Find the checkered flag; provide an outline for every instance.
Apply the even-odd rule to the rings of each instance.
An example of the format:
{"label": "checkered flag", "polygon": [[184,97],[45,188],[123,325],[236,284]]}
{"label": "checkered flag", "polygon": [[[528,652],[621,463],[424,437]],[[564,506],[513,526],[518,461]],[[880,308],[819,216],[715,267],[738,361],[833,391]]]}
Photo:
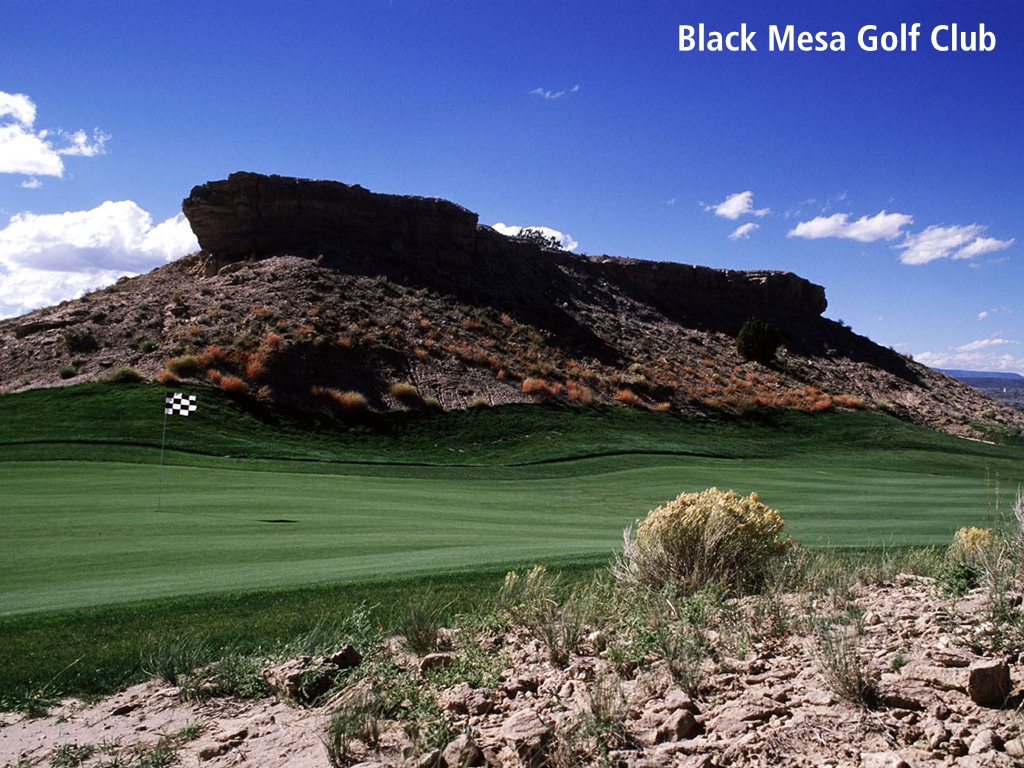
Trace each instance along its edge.
{"label": "checkered flag", "polygon": [[165,415],[176,415],[187,416],[197,410],[196,395],[185,395],[181,393],[168,394],[165,401],[166,405],[165,410]]}

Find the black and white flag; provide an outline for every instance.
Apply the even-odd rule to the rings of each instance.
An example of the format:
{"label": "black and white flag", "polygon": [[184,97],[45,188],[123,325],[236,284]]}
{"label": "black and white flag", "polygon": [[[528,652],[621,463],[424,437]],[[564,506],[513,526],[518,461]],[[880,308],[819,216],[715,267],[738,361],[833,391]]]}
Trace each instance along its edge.
{"label": "black and white flag", "polygon": [[173,393],[166,397],[166,401],[165,415],[172,415],[177,414],[183,416],[187,416],[197,410],[196,395],[185,395],[182,393]]}

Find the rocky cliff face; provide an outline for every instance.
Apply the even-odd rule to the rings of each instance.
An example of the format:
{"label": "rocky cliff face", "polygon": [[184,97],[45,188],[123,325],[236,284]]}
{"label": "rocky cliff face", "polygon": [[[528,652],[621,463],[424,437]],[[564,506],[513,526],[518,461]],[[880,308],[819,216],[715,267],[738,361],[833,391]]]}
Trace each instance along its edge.
{"label": "rocky cliff face", "polygon": [[530,302],[525,293],[549,289],[561,271],[588,282],[613,282],[623,290],[679,319],[714,318],[714,325],[736,326],[752,314],[789,325],[820,316],[827,306],[824,289],[790,273],[768,271],[748,272],[719,270],[682,264],[607,257],[584,257],[539,247],[531,242],[503,236],[478,222],[478,215],[444,199],[376,194],[363,188],[332,181],[309,180],[241,172],[195,187],[181,205],[202,248],[210,255],[212,270],[233,262],[283,253],[327,257],[365,273],[377,272],[402,281],[415,281],[457,292],[472,284],[474,291],[493,294],[499,289],[514,303]]}
{"label": "rocky cliff face", "polygon": [[[447,409],[530,401],[624,404],[681,413],[788,409],[871,408],[957,434],[983,436],[975,425],[1020,432],[1024,416],[943,375],[887,349],[822,316],[826,303],[823,288],[785,272],[744,272],[604,256],[579,256],[503,235],[478,223],[476,214],[444,200],[377,194],[346,184],[239,173],[195,188],[182,205],[204,251],[75,300],[0,322],[0,392],[102,379],[125,369],[167,384],[185,378],[211,383],[230,391],[318,412],[345,413],[344,395],[360,395],[374,411],[431,404]],[[772,323],[782,342],[771,365],[751,364],[736,352],[736,333],[750,315]]]}

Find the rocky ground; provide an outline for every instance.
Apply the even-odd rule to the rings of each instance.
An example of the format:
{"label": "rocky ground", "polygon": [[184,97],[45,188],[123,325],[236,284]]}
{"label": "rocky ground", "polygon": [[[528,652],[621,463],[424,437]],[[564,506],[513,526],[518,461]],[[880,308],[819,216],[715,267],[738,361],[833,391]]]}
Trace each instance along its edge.
{"label": "rocky ground", "polygon": [[[1019,711],[1024,659],[991,650],[999,628],[992,624],[988,593],[981,589],[954,601],[929,578],[902,574],[885,583],[854,586],[851,598],[857,620],[847,627],[850,645],[824,646],[806,624],[790,620],[747,645],[741,655],[721,654],[713,664],[706,660],[697,685],[656,656],[627,664],[605,644],[601,631],[592,632],[569,654],[554,661],[547,643],[521,626],[492,633],[441,632],[440,651],[416,655],[397,637],[383,644],[392,670],[420,681],[399,707],[416,708],[429,687],[435,707],[434,722],[379,718],[346,719],[346,714],[372,712],[389,684],[379,672],[354,678],[316,707],[293,702],[295,672],[357,664],[360,655],[349,648],[333,659],[298,659],[265,672],[279,694],[256,701],[181,696],[181,689],[154,680],[94,703],[68,701],[42,718],[2,715],[0,762],[3,766],[264,766],[329,766],[332,751],[336,765],[388,766],[632,766],[638,768],[736,766],[925,766],[992,767],[1024,765],[1024,720]],[[473,653],[491,660],[497,673],[485,684],[457,679],[451,672],[471,645]],[[787,594],[776,608],[795,618],[807,596]],[[862,689],[843,688],[843,663],[852,660]],[[760,606],[762,630],[773,621]]]}

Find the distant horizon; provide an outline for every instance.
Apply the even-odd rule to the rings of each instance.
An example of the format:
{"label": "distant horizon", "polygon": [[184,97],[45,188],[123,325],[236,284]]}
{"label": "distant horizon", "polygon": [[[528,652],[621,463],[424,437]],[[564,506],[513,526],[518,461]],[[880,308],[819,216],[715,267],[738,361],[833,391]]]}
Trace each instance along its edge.
{"label": "distant horizon", "polygon": [[[1024,373],[1020,210],[1024,210],[1024,156],[1018,145],[1024,105],[1015,95],[1024,65],[1024,14],[1006,0],[974,6],[896,2],[849,7],[798,0],[781,9],[757,4],[583,2],[486,4],[455,0],[441,6],[386,0],[220,3],[159,6],[98,1],[85,6],[42,0],[0,5],[0,23],[7,30],[0,81],[0,317],[16,316],[153,269],[197,248],[179,204],[193,187],[239,170],[342,181],[384,193],[442,197],[477,212],[481,222],[506,233],[536,227],[571,250],[740,270],[785,270],[826,287],[829,317],[932,368]],[[703,24],[705,50],[685,50],[686,27],[698,37]]]}
{"label": "distant horizon", "polygon": [[1005,371],[980,371],[957,369],[935,369],[940,372],[955,377],[973,378],[1010,379],[1019,379],[1024,380],[1024,375],[1015,372]]}

